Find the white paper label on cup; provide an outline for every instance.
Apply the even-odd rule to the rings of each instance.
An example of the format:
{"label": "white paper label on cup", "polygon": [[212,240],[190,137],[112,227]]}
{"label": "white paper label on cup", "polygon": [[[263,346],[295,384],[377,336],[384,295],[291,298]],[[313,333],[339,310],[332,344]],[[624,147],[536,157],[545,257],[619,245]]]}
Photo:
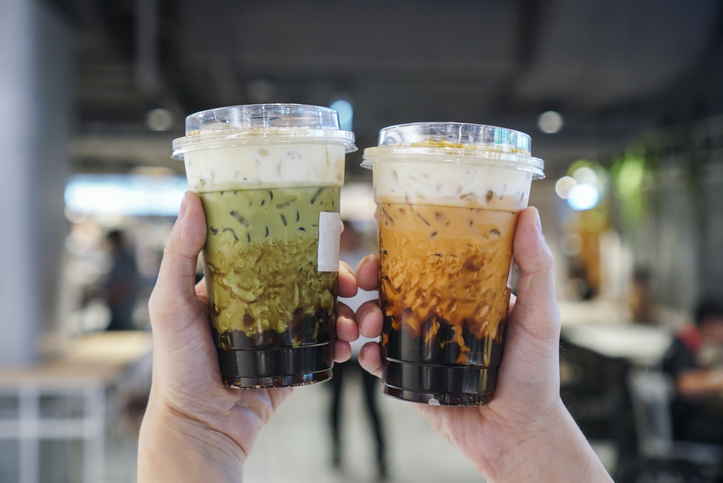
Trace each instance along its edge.
{"label": "white paper label on cup", "polygon": [[339,268],[339,251],[341,228],[341,220],[340,213],[330,212],[320,212],[319,217],[318,261],[318,272],[337,272]]}
{"label": "white paper label on cup", "polygon": [[513,256],[511,259],[511,263],[510,268],[508,274],[507,284],[507,288],[511,290],[513,287],[514,278],[515,270],[515,264]]}

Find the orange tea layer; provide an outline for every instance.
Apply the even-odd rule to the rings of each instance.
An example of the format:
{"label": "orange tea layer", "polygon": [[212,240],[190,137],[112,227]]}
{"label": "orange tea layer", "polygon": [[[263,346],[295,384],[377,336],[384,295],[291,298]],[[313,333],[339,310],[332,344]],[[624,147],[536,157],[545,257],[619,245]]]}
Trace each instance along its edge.
{"label": "orange tea layer", "polygon": [[317,263],[320,212],[339,212],[339,188],[317,187],[221,191],[200,193],[207,219],[208,236],[204,251],[209,302],[212,323],[222,349],[246,347],[258,347],[263,345],[296,347],[302,344],[325,342],[333,338],[331,334],[337,293],[337,272],[319,272]]}
{"label": "orange tea layer", "polygon": [[418,343],[420,353],[427,351],[422,357],[436,359],[435,354],[451,363],[487,365],[485,360],[470,360],[467,355],[482,345],[501,340],[502,325],[506,319],[510,292],[507,283],[511,260],[512,242],[519,212],[497,211],[475,207],[469,208],[381,202],[378,206],[380,257],[380,293],[382,310],[385,317],[385,328],[382,342],[386,345],[392,332],[401,330],[399,343]]}

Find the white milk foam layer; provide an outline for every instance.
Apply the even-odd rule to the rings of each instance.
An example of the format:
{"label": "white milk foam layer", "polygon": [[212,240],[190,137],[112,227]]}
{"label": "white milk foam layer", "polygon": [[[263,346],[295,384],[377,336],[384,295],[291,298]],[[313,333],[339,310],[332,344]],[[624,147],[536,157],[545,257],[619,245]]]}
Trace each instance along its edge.
{"label": "white milk foam layer", "polygon": [[516,212],[525,208],[528,203],[532,176],[530,172],[502,166],[436,160],[432,157],[421,156],[413,161],[395,161],[390,158],[377,158],[373,165],[374,193],[376,203],[403,203],[463,207],[473,207]]}
{"label": "white milk foam layer", "polygon": [[190,151],[183,155],[189,188],[197,192],[204,192],[233,189],[245,189],[320,186],[330,186],[341,187],[344,181],[345,149],[344,145],[336,143],[305,143],[252,144],[229,147],[212,147]]}

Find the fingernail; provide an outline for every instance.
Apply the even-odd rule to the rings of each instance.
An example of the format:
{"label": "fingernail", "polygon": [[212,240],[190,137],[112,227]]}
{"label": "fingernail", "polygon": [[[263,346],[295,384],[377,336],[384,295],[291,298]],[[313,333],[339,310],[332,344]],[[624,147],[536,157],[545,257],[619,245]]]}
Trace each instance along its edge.
{"label": "fingernail", "polygon": [[360,360],[365,359],[365,355],[368,349],[368,344],[366,344],[362,346],[358,355],[358,359]]}
{"label": "fingernail", "polygon": [[372,262],[375,256],[374,254],[369,254],[364,257],[361,262],[360,265],[363,263],[368,263]]}
{"label": "fingernail", "polygon": [[187,196],[188,195],[184,194],[181,205],[179,209],[179,212],[177,220],[179,223],[184,218],[187,208],[187,199],[186,201]]}
{"label": "fingernail", "polygon": [[536,218],[535,222],[537,229],[539,235],[541,239],[545,238],[544,234],[542,233],[541,220],[539,215],[539,211],[536,210]]}

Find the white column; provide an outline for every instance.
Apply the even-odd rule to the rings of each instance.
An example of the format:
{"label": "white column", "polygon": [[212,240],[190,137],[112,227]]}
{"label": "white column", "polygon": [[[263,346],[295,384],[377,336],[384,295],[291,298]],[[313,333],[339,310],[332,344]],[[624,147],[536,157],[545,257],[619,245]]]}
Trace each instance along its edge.
{"label": "white column", "polygon": [[59,257],[67,228],[63,215],[63,192],[68,170],[66,147],[71,116],[70,49],[70,34],[61,17],[47,2],[36,0],[0,0],[0,367],[27,364],[39,359],[39,335],[55,330],[57,322],[52,319],[59,276]]}

